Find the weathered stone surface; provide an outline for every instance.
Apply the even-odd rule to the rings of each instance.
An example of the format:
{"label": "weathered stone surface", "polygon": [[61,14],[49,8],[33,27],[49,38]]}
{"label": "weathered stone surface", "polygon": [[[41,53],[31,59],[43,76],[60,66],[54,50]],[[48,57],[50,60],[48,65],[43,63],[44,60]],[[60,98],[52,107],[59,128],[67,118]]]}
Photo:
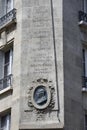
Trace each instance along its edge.
{"label": "weathered stone surface", "polygon": [[[13,94],[12,91],[8,91],[8,92],[4,98],[4,94],[0,95],[0,113],[7,110],[11,108],[11,130],[26,129],[59,129],[70,130],[83,130],[83,115],[84,117],[82,106],[82,91],[81,93],[82,81],[81,77],[82,75],[82,64],[81,66],[82,58],[82,45],[81,40],[86,46],[87,42],[87,33],[84,29],[80,30],[78,23],[78,12],[81,8],[81,0],[78,1],[74,0],[18,0],[14,0],[14,6],[17,10],[17,16],[16,14],[17,21],[17,25],[16,23],[15,29],[5,32],[1,33],[0,47],[4,44],[11,42],[9,41],[14,41],[13,68],[13,85],[12,83],[13,90]],[[41,85],[48,89],[50,97],[48,96],[50,99],[47,105],[44,109],[40,109],[39,107],[35,106],[34,101],[32,103],[33,94],[36,87]],[[83,97],[84,109],[87,110],[87,102],[86,104],[87,97],[86,92]],[[2,14],[1,0],[0,1],[0,17]],[[2,64],[0,67],[0,73],[2,73]],[[1,52],[0,54],[0,63],[1,61]],[[40,96],[41,93],[37,94]]]}
{"label": "weathered stone surface", "polygon": [[[29,121],[31,125],[33,121],[35,125],[37,121],[39,122],[44,121],[44,125],[47,122],[53,121],[57,122],[58,121],[59,101],[58,97],[59,95],[57,83],[57,73],[56,73],[58,70],[56,63],[57,62],[56,55],[57,51],[55,47],[55,44],[59,44],[53,40],[55,39],[53,32],[55,31],[53,27],[55,26],[57,22],[55,20],[55,24],[54,26],[52,20],[54,20],[54,19],[52,15],[52,6],[53,6],[50,0],[46,1],[43,1],[47,3],[42,3],[44,2],[40,0],[38,1],[31,1],[25,5],[25,1],[23,1],[23,6],[22,29],[22,42],[21,47],[22,51],[21,55],[23,60],[22,61],[21,67],[23,71],[23,73],[21,73],[22,78],[21,87],[22,95],[21,106],[23,107],[21,113],[22,111],[21,118],[21,126],[25,123],[25,119],[27,124]],[[35,84],[35,87],[42,84],[42,85],[46,85],[48,87],[46,83],[42,83],[38,82],[38,84],[34,81],[41,79],[41,78],[51,82],[52,85],[51,85],[54,89],[55,92],[53,93],[54,101],[55,102],[53,107],[52,109],[50,105],[50,109],[47,107],[46,109],[42,110],[37,109],[33,107],[31,102],[29,102],[31,107],[28,106],[28,97],[27,91],[29,91],[29,88],[33,87],[34,88],[33,84]],[[61,119],[62,125],[63,123],[63,114],[64,113],[60,112],[62,117]],[[33,114],[32,118],[28,118],[27,115],[31,115]],[[55,14],[55,19],[57,19],[58,15],[59,14]],[[63,28],[60,28],[61,32],[62,31],[61,29]],[[57,35],[57,31],[56,30],[56,35]],[[54,7],[55,9],[58,7]],[[35,127],[39,127],[38,125]],[[58,35],[62,35],[60,34],[58,34]],[[55,3],[54,1],[53,4]],[[61,17],[60,15],[59,18]],[[26,62],[26,66],[25,64]]]}

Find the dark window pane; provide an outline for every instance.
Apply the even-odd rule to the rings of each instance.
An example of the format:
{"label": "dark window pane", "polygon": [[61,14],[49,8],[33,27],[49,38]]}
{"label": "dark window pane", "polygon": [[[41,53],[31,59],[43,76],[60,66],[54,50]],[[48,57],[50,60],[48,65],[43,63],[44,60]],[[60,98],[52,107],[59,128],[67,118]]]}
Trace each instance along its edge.
{"label": "dark window pane", "polygon": [[5,55],[5,64],[9,63],[10,57],[10,50],[6,52]]}
{"label": "dark window pane", "polygon": [[85,49],[83,49],[83,76],[85,76]]}
{"label": "dark window pane", "polygon": [[87,115],[85,115],[85,130],[87,130]]}
{"label": "dark window pane", "polygon": [[6,127],[7,123],[7,116],[3,116],[1,119],[1,128],[2,128]]}
{"label": "dark window pane", "polygon": [[1,117],[1,128],[4,130],[10,130],[10,126],[11,116],[10,114],[6,114],[6,115]]}
{"label": "dark window pane", "polygon": [[9,63],[5,65],[4,68],[4,77],[8,75],[9,73]]}

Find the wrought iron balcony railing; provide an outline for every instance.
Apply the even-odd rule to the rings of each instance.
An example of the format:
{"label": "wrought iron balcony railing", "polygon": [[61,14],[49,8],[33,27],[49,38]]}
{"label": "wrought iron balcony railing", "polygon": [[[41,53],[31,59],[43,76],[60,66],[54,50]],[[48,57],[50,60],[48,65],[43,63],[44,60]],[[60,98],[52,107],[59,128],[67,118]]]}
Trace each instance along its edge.
{"label": "wrought iron balcony railing", "polygon": [[12,74],[11,74],[7,76],[2,79],[0,79],[0,91],[10,86],[12,86]]}
{"label": "wrought iron balcony railing", "polygon": [[87,88],[87,77],[83,76],[82,79],[83,77],[82,83],[83,81],[83,88]]}
{"label": "wrought iron balcony railing", "polygon": [[83,12],[84,11],[79,11],[79,21],[82,21],[87,22],[87,13]]}
{"label": "wrought iron balcony railing", "polygon": [[0,19],[0,29],[1,29],[7,25],[8,25],[14,22],[16,18],[16,9],[14,9],[12,10],[2,17]]}

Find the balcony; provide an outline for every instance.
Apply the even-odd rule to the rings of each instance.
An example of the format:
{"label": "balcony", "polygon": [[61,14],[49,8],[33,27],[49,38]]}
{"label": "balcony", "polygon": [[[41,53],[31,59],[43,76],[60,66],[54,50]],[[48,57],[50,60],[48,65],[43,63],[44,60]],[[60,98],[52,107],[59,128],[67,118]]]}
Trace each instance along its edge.
{"label": "balcony", "polygon": [[7,76],[2,79],[0,79],[0,91],[5,89],[5,88],[13,86],[12,85],[12,74],[11,74]]}
{"label": "balcony", "polygon": [[83,12],[84,11],[79,11],[79,25],[85,27],[87,27],[87,13]]}
{"label": "balcony", "polygon": [[0,31],[4,28],[5,28],[14,23],[16,23],[16,9],[14,9],[12,10],[2,17],[0,19]]}

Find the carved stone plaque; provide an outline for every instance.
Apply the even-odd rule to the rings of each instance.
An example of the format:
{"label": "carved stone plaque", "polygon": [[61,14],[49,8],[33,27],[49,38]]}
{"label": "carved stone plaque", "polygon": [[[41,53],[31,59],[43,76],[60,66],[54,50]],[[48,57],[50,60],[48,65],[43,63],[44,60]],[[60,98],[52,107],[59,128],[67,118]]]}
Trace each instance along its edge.
{"label": "carved stone plaque", "polygon": [[48,107],[49,103],[50,105],[51,96],[50,89],[47,87],[42,85],[38,85],[40,86],[36,86],[34,89],[33,87],[32,96],[31,98],[33,106],[38,109],[43,109],[47,107]]}
{"label": "carved stone plaque", "polygon": [[44,109],[49,107],[51,109],[55,108],[54,107],[55,102],[54,99],[54,94],[55,90],[53,86],[52,88],[52,83],[50,82],[46,79],[40,79],[36,81],[35,81],[33,85],[29,90],[28,96],[29,94],[28,99],[28,106],[32,108],[32,107],[39,110]]}
{"label": "carved stone plaque", "polygon": [[34,99],[37,104],[37,105],[41,105],[41,106],[45,104],[46,104],[47,100],[48,100],[48,96],[47,92],[45,88],[46,87],[41,85],[37,87],[34,93]]}

